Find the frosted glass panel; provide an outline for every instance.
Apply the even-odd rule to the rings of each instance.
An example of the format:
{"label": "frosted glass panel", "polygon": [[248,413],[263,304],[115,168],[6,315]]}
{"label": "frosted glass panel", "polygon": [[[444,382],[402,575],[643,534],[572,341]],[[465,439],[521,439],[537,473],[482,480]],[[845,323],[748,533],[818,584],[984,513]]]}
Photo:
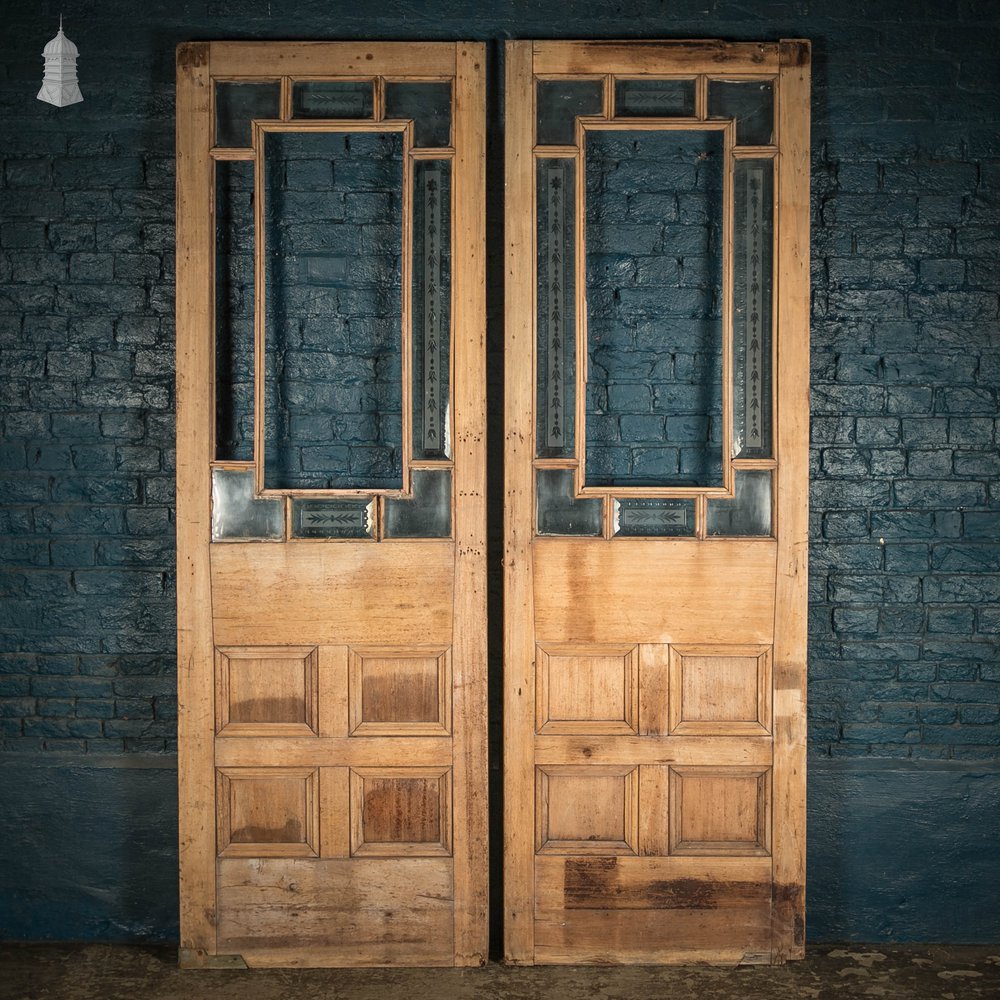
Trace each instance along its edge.
{"label": "frosted glass panel", "polygon": [[256,119],[278,119],[280,106],[280,87],[278,83],[250,83],[218,82],[215,86],[216,146],[246,148],[252,145],[252,121]]}
{"label": "frosted glass panel", "polygon": [[575,120],[577,116],[599,115],[603,109],[603,83],[599,80],[569,81],[538,81],[536,94],[537,108],[537,142],[541,145],[569,145],[575,143]]}
{"label": "frosted glass panel", "polygon": [[369,81],[301,81],[293,84],[293,118],[369,119],[373,113],[373,83]]}
{"label": "frosted glass panel", "polygon": [[586,136],[586,252],[588,361],[585,482],[591,486],[716,486],[722,483],[722,307],[723,137],[720,130],[648,131],[591,131]]}
{"label": "frosted glass panel", "polygon": [[270,489],[336,488],[389,489],[402,487],[401,283],[403,142],[401,133],[348,132],[284,133],[266,133],[264,150],[266,259],[265,486]]}
{"label": "frosted glass panel", "polygon": [[451,84],[442,82],[424,82],[420,83],[387,83],[385,87],[386,119],[412,119],[414,123],[414,145],[418,147],[448,147],[451,141]]}
{"label": "frosted glass panel", "polygon": [[695,505],[693,500],[669,499],[626,498],[613,500],[614,535],[620,537],[693,536],[695,532]]}
{"label": "frosted glass panel", "polygon": [[282,503],[280,499],[255,499],[253,495],[253,471],[214,469],[212,473],[212,541],[264,539],[262,540],[281,540],[284,534]]}
{"label": "frosted glass panel", "polygon": [[404,499],[387,498],[385,502],[385,538],[426,538],[449,537],[451,533],[452,488],[450,470],[415,470],[412,474],[412,496]]}
{"label": "frosted glass panel", "polygon": [[303,538],[331,538],[335,539],[368,538],[373,537],[375,501],[371,498],[353,499],[343,499],[292,500],[292,536]]}
{"label": "frosted glass panel", "polygon": [[598,536],[602,535],[603,504],[601,499],[575,499],[574,494],[574,475],[572,470],[556,469],[539,469],[536,474],[537,526],[538,533],[545,535]]}
{"label": "frosted glass panel", "polygon": [[736,145],[768,145],[773,141],[774,123],[774,99],[773,86],[770,81],[757,81],[735,82],[714,80],[709,82],[709,116],[714,119],[734,118],[736,122]]}
{"label": "frosted glass panel", "polygon": [[654,80],[644,79],[624,80],[618,79],[615,85],[615,103],[616,115],[622,117],[693,117],[695,112],[695,80]]}
{"label": "frosted glass panel", "polygon": [[772,474],[769,470],[737,470],[735,482],[735,497],[731,499],[709,499],[707,529],[709,536],[766,536],[771,534]]}

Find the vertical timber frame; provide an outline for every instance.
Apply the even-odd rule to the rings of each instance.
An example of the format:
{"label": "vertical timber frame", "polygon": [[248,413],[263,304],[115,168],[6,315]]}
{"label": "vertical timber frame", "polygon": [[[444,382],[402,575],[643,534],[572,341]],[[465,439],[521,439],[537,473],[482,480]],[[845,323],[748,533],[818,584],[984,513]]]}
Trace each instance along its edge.
{"label": "vertical timber frame", "polygon": [[[773,460],[740,459],[741,469],[774,469],[772,525],[776,544],[770,587],[774,611],[767,624],[773,646],[772,802],[768,845],[770,860],[769,948],[744,954],[743,961],[779,963],[804,957],[805,892],[807,553],[808,545],[810,44],[804,40],[783,40],[778,43],[729,43],[714,41],[507,42],[505,66],[505,305],[504,774],[504,952],[511,964],[533,964],[537,961],[684,961],[682,955],[636,946],[645,958],[618,958],[613,921],[606,921],[605,944],[586,958],[573,949],[569,924],[536,947],[536,907],[553,904],[538,902],[535,863],[536,747],[545,741],[535,735],[536,599],[553,575],[540,576],[535,525],[535,469],[545,467],[535,448],[537,389],[535,171],[536,80],[563,77],[582,79],[605,78],[605,108],[613,75],[696,78],[696,120],[708,124],[708,78],[773,79],[775,95],[775,147],[767,147],[774,161],[774,421]],[[697,961],[732,961],[732,951],[709,945],[698,951]],[[697,497],[698,544],[719,544],[705,538],[706,496]],[[582,396],[581,370],[586,366],[585,350],[577,358],[577,399]],[[604,500],[605,544],[610,542],[608,499]],[[582,469],[577,468],[575,494],[582,498]],[[581,266],[578,276],[578,303],[585,273]],[[566,951],[552,945],[552,939],[566,940]],[[573,462],[551,461],[551,467],[570,467]],[[590,739],[591,752],[599,756],[598,740]],[[724,239],[733,241],[731,218]],[[581,171],[578,191],[586,185]]]}
{"label": "vertical timber frame", "polygon": [[[453,905],[450,956],[431,964],[483,965],[488,953],[485,421],[485,47],[482,43],[324,42],[192,42],[177,49],[177,345],[178,751],[180,882],[180,963],[187,967],[245,967],[240,955],[220,954],[220,909],[217,892],[217,769],[215,651],[212,562],[212,469],[227,468],[250,472],[257,462],[215,460],[215,162],[222,160],[253,160],[253,150],[214,148],[214,88],[216,81],[267,81],[280,83],[280,129],[292,118],[292,84],[295,79],[376,79],[374,121],[385,119],[382,80],[452,82],[452,148],[427,150],[452,161],[451,377],[453,442],[451,459],[414,466],[450,468],[453,479],[451,538],[429,543],[453,550],[451,710],[454,720],[449,758],[452,814],[441,821],[450,832],[453,892],[432,902]],[[347,962],[304,949],[293,965],[392,964],[391,950],[359,946]],[[345,750],[344,766],[365,758],[365,749],[345,740],[332,741]],[[285,556],[297,560],[288,530],[291,491],[285,490]],[[425,543],[402,538],[390,548],[402,559]],[[252,740],[238,740],[227,745],[253,757]],[[333,542],[328,551],[347,551],[352,543]],[[411,198],[409,161],[404,197]],[[409,373],[409,351],[404,349],[404,378]],[[302,120],[302,130],[323,128]],[[261,287],[259,254],[255,286]],[[244,551],[274,549],[252,544]],[[316,543],[297,541],[305,551]],[[408,229],[403,246],[410,253]]]}

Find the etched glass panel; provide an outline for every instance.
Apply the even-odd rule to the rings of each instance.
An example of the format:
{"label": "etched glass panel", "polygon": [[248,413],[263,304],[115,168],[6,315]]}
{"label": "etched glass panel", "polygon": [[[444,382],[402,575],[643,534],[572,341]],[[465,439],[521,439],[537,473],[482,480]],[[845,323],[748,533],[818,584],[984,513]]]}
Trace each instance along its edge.
{"label": "etched glass panel", "polygon": [[280,86],[278,82],[261,83],[216,82],[215,90],[216,145],[220,147],[245,148],[252,146],[252,121],[256,119],[278,119],[280,111]]}
{"label": "etched glass panel", "polygon": [[599,80],[560,80],[548,81],[542,80],[537,83],[536,99],[537,111],[537,144],[542,145],[571,145],[575,143],[575,117],[599,115],[603,113],[603,82]]}
{"label": "etched glass panel", "polygon": [[385,503],[385,538],[446,538],[451,536],[452,480],[450,469],[439,470],[413,470],[412,475],[412,495],[407,499],[386,498]]}
{"label": "etched glass panel", "polygon": [[414,147],[448,147],[451,143],[451,110],[452,92],[450,82],[421,82],[417,83],[385,83],[385,113],[387,119],[412,119],[414,124]]}
{"label": "etched glass panel", "polygon": [[248,461],[253,459],[254,350],[253,163],[246,161],[218,161],[216,165],[215,217],[216,221],[216,261],[215,284],[216,308],[216,458],[220,460]]}
{"label": "etched glass panel", "polygon": [[254,499],[254,470],[234,470],[214,469],[212,473],[212,541],[265,540],[281,540],[284,534],[282,501],[278,499]]}
{"label": "etched glass panel", "polygon": [[293,118],[363,119],[371,118],[373,113],[373,81],[298,81],[293,84]]}
{"label": "etched glass panel", "polygon": [[735,474],[735,497],[731,499],[720,499],[710,498],[708,502],[707,533],[711,536],[771,536],[772,484],[772,474],[770,470],[737,470]]}
{"label": "etched glass panel", "polygon": [[622,117],[693,117],[695,113],[695,80],[618,79],[615,83],[615,115]]}
{"label": "etched glass panel", "polygon": [[677,499],[614,498],[613,515],[614,519],[613,534],[620,537],[693,536],[695,532],[695,504],[693,500]]}
{"label": "etched glass panel", "polygon": [[736,160],[734,177],[733,331],[734,339],[733,456],[743,458],[764,458],[772,455],[772,338],[773,164],[771,160]]}
{"label": "etched glass panel", "polygon": [[450,333],[451,161],[422,160],[414,162],[413,225],[413,289],[412,312],[413,346],[413,456],[418,459],[448,458],[450,451]]}
{"label": "etched glass panel", "polygon": [[586,137],[587,401],[585,483],[592,486],[714,486],[722,484],[722,247],[724,150],[721,130],[593,131]]}
{"label": "etched glass panel", "polygon": [[575,161],[567,159],[538,160],[537,173],[537,378],[537,422],[536,431],[537,453],[540,457],[567,457],[573,454],[575,435],[575,407],[576,351],[575,326]]}
{"label": "etched glass panel", "polygon": [[403,140],[401,132],[267,132],[264,147],[265,202],[264,207],[266,300],[265,321],[265,488],[394,489],[402,488],[401,287]]}
{"label": "etched glass panel", "polygon": [[369,538],[373,536],[375,502],[372,498],[350,499],[310,499],[304,500],[292,498],[291,534],[295,538],[319,538],[348,539]]}
{"label": "etched glass panel", "polygon": [[709,117],[713,119],[736,119],[736,144],[740,146],[749,145],[768,145],[773,142],[774,124],[774,96],[772,81],[751,81],[735,82],[712,80],[709,84]]}
{"label": "etched glass panel", "polygon": [[577,499],[574,495],[574,472],[568,469],[538,469],[536,474],[537,524],[538,535],[601,536],[603,532],[603,504],[601,499]]}

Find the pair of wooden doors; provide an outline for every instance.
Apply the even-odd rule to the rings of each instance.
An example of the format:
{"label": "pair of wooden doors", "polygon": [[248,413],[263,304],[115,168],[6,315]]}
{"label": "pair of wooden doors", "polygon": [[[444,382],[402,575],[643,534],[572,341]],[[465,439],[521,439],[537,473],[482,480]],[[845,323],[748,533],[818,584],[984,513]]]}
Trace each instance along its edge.
{"label": "pair of wooden doors", "polygon": [[[190,965],[477,965],[487,958],[484,45],[469,43],[190,43],[178,49],[178,658],[182,963]],[[504,821],[505,949],[510,962],[779,962],[803,954],[806,466],[808,358],[808,44],[510,42],[506,52],[506,332]]]}

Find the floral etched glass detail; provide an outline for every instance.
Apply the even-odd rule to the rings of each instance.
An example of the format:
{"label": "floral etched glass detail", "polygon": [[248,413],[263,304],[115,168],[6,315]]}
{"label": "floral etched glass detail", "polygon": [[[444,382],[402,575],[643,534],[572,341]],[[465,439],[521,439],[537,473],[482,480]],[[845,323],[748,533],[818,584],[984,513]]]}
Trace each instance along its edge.
{"label": "floral etched glass detail", "polygon": [[708,536],[768,536],[772,534],[771,514],[772,504],[772,474],[770,470],[737,470],[735,474],[735,497],[723,499],[710,498],[708,502],[707,530]]}
{"label": "floral etched glass detail", "polygon": [[252,469],[240,470],[212,469],[212,541],[281,540],[284,535],[282,501],[278,499],[262,499],[254,497],[254,474]]}
{"label": "floral etched glass detail", "polygon": [[303,538],[337,538],[348,539],[369,538],[373,537],[375,501],[371,498],[353,499],[314,499],[302,500],[293,498],[292,505],[291,529],[292,537]]}
{"label": "floral etched glass detail", "polygon": [[418,459],[448,458],[450,451],[449,414],[450,289],[451,207],[450,162],[426,160],[414,163],[414,204],[413,353],[414,357],[413,454]]}
{"label": "floral etched glass detail", "polygon": [[575,381],[576,377],[574,239],[575,164],[566,159],[539,160],[537,176],[538,194],[538,277],[538,387],[537,454],[541,457],[567,457],[573,454],[575,427]]}
{"label": "floral etched glass detail", "polygon": [[772,160],[736,160],[734,179],[734,279],[733,315],[735,374],[734,381],[733,456],[743,458],[768,458],[772,452],[772,321],[773,189]]}
{"label": "floral etched glass detail", "polygon": [[616,498],[613,502],[613,534],[620,537],[693,536],[695,532],[695,505],[693,500],[676,499]]}
{"label": "floral etched glass detail", "polygon": [[691,79],[684,80],[672,79],[618,79],[615,83],[615,115],[622,117],[693,117],[695,113],[695,81]]}
{"label": "floral etched glass detail", "polygon": [[574,471],[569,469],[538,469],[536,473],[537,525],[538,535],[601,536],[603,532],[603,502],[599,499],[579,499],[574,496]]}
{"label": "floral etched glass detail", "polygon": [[371,118],[373,113],[373,81],[298,81],[293,84],[293,118],[364,119]]}

